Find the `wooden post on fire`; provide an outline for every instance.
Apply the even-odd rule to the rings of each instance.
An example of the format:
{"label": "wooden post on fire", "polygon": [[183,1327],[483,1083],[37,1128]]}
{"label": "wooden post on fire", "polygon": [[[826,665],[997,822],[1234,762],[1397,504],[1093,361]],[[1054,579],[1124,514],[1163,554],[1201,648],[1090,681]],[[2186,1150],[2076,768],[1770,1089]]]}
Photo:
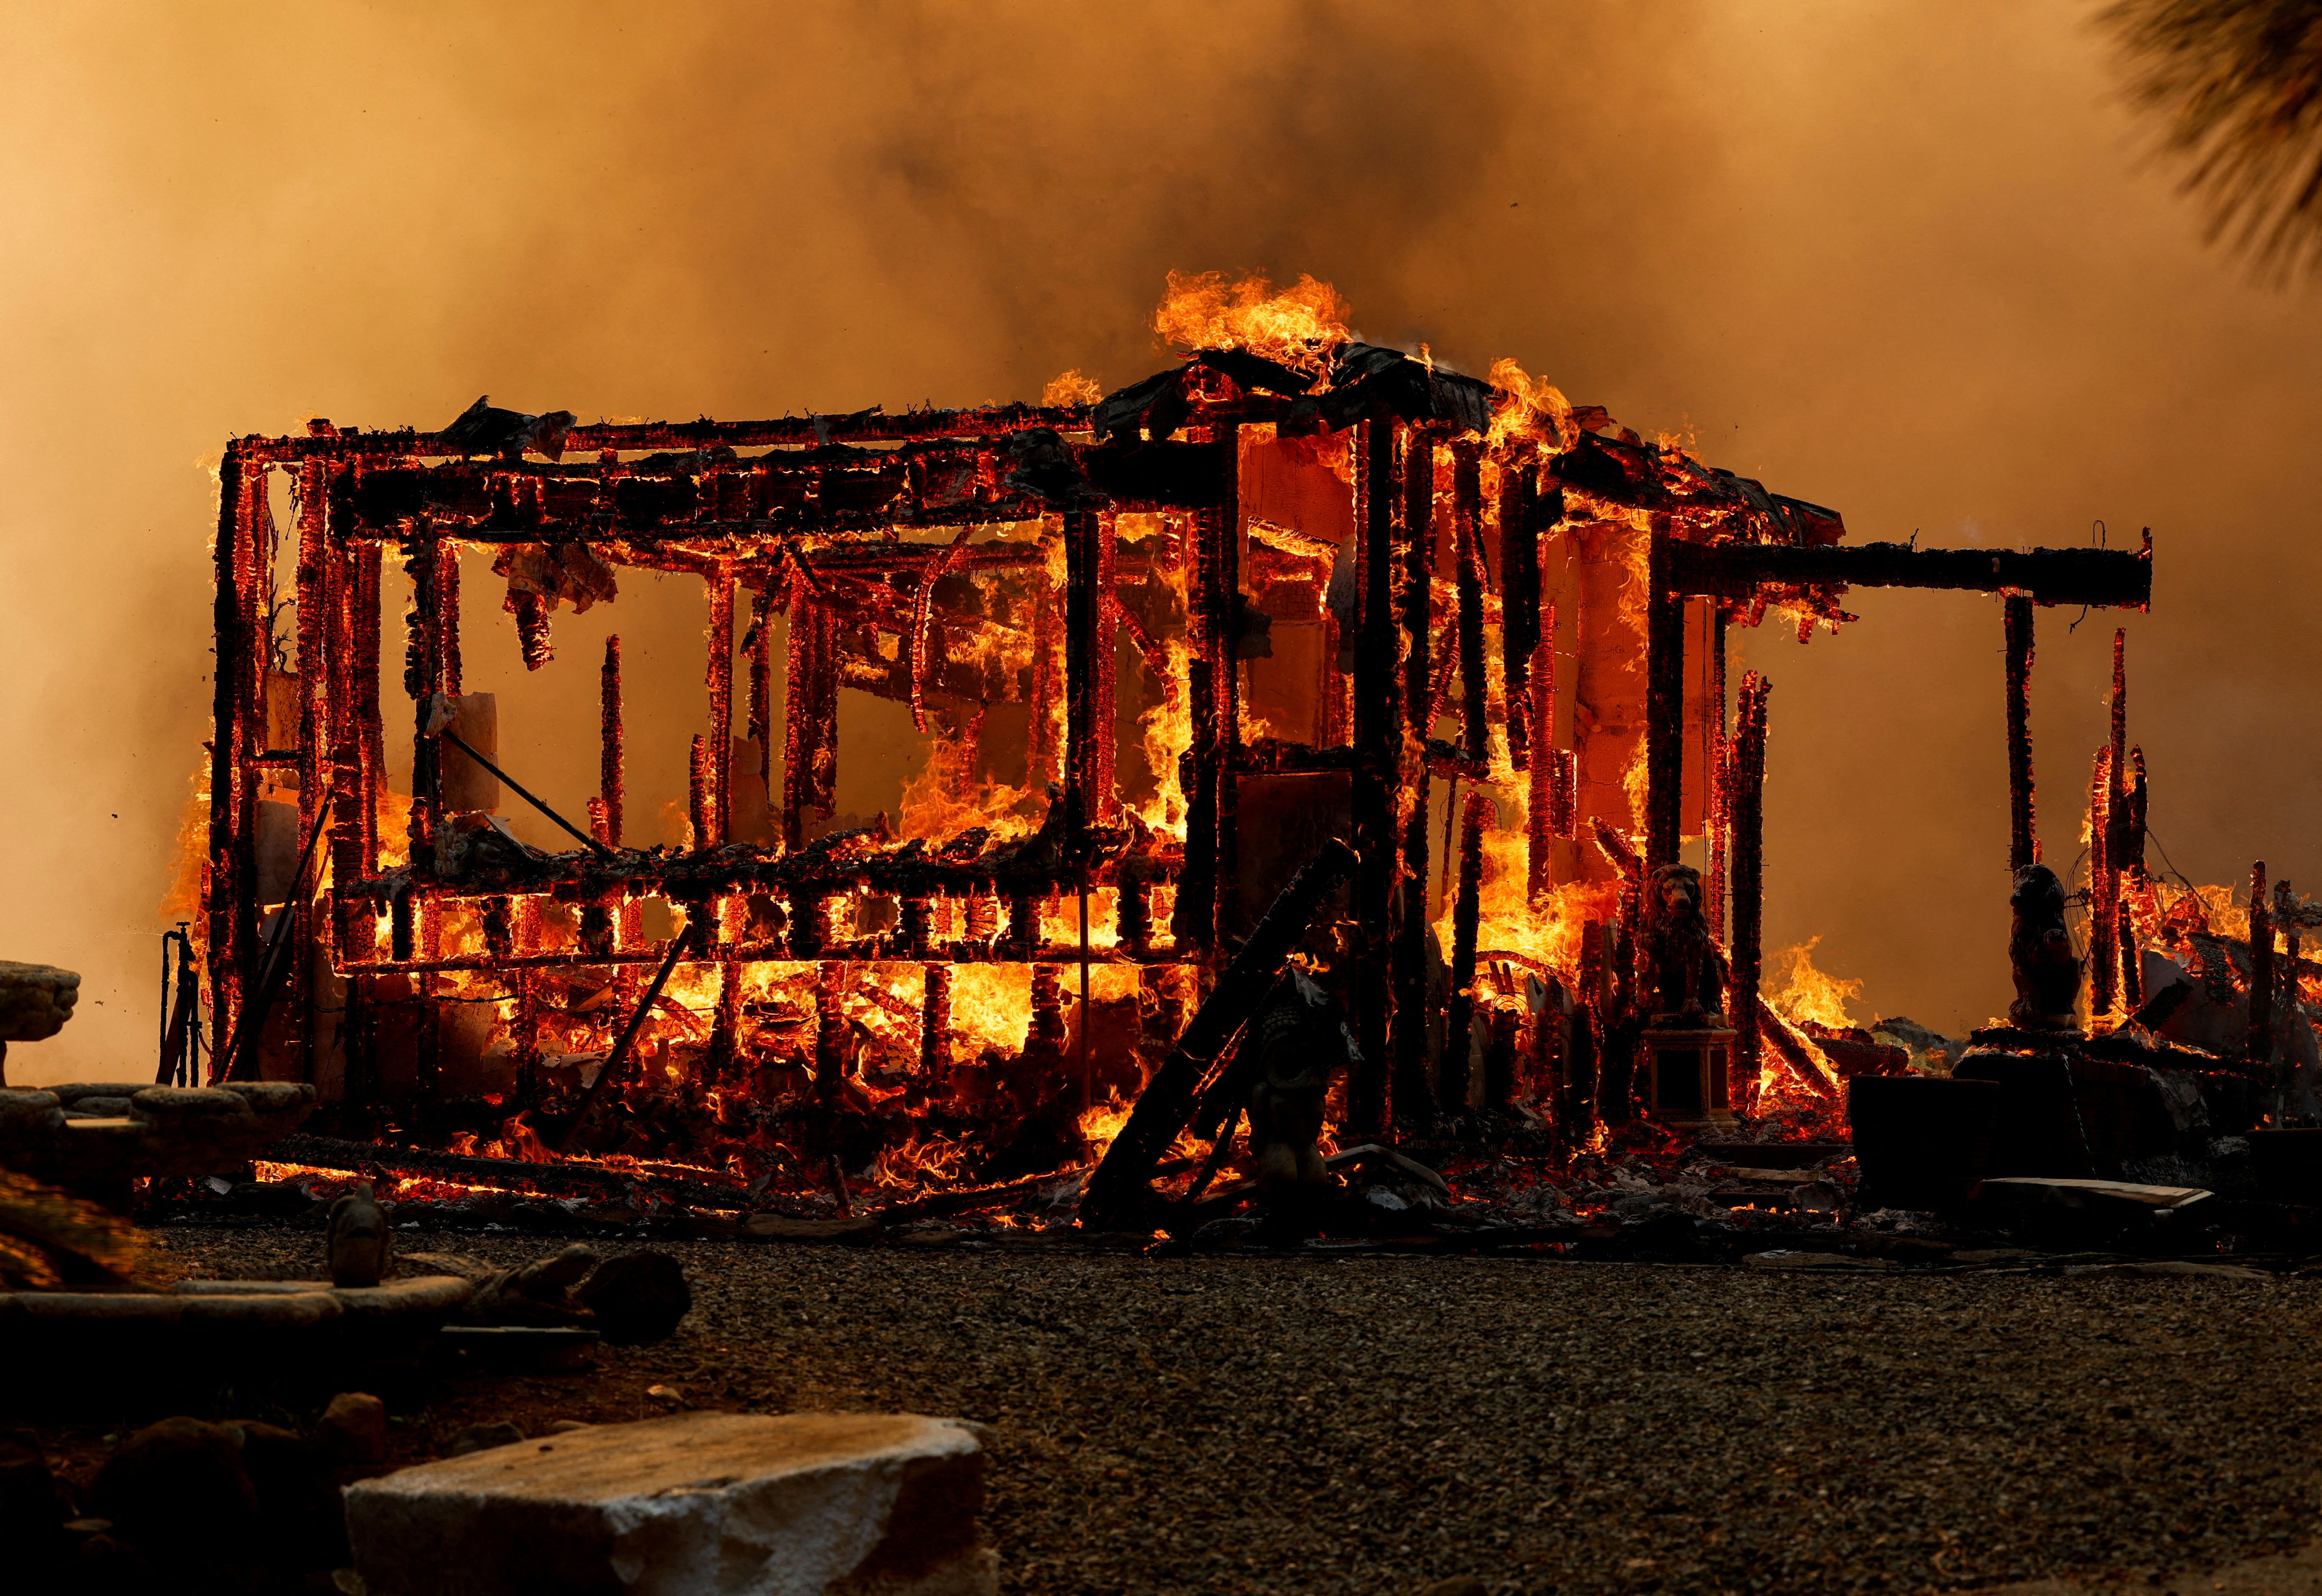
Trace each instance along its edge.
{"label": "wooden post on fire", "polygon": [[[315,837],[325,824],[325,800],[337,786],[338,711],[345,700],[336,692],[338,584],[339,564],[328,544],[325,498],[326,462],[311,458],[300,463],[297,566],[297,677],[299,706],[297,822],[300,838]],[[311,1084],[317,1082],[315,976],[317,943],[325,953],[338,940],[334,923],[326,934],[318,918],[316,886],[305,885],[303,873],[285,905],[293,940],[288,996],[298,1078]],[[348,854],[334,834],[333,865]]]}
{"label": "wooden post on fire", "polygon": [[1448,1112],[1464,1111],[1469,1104],[1469,1038],[1474,1017],[1484,835],[1496,815],[1492,799],[1481,791],[1470,791],[1465,802],[1458,850],[1458,889],[1454,907],[1450,988],[1440,1092],[1441,1106]]}
{"label": "wooden post on fire", "polygon": [[604,658],[600,672],[600,703],[599,839],[611,848],[622,847],[625,818],[624,735],[621,646],[618,635],[609,635],[606,639]]}
{"label": "wooden post on fire", "polygon": [[256,950],[253,738],[264,741],[263,681],[266,645],[258,583],[258,515],[264,503],[266,470],[249,466],[238,444],[229,445],[221,463],[218,522],[215,544],[214,712],[217,733],[213,753],[209,848],[214,875],[207,900],[214,1057],[224,1048],[239,1017],[244,981],[254,972]]}
{"label": "wooden post on fire", "polygon": [[816,598],[802,569],[791,583],[784,736],[783,846],[791,853],[803,847],[805,821],[809,812],[827,820],[835,805],[838,672],[836,614],[831,606]]}
{"label": "wooden post on fire", "polygon": [[[343,820],[353,861],[345,883],[378,874],[379,805],[383,786],[384,749],[379,705],[379,545],[366,541],[346,552],[347,658],[343,731],[353,761],[351,773],[343,777]],[[377,1097],[379,1087],[373,978],[349,977],[341,1030],[345,1057],[344,1101],[358,1105]],[[361,953],[376,956],[376,931],[368,907],[350,906],[348,931]],[[330,510],[334,534],[341,533],[348,510],[334,492]]]}
{"label": "wooden post on fire", "polygon": [[1394,1111],[1397,1118],[1420,1124],[1434,1117],[1434,1096],[1427,1069],[1430,782],[1426,749],[1433,700],[1431,656],[1433,564],[1434,458],[1440,428],[1431,425],[1411,428],[1405,444],[1395,548],[1403,677],[1401,723],[1395,734],[1404,817],[1401,832],[1402,888],[1395,900],[1390,972],[1395,1001],[1392,1034]]}
{"label": "wooden post on fire", "polygon": [[1390,922],[1397,868],[1394,827],[1395,786],[1401,764],[1393,586],[1397,422],[1381,415],[1360,423],[1358,488],[1358,643],[1354,652],[1354,764],[1351,778],[1351,816],[1358,863],[1353,901],[1358,968],[1373,975],[1352,985],[1354,1031],[1359,1057],[1348,1084],[1349,1130],[1358,1136],[1385,1135],[1390,1119],[1389,1011]]}
{"label": "wooden post on fire", "polygon": [[706,580],[708,612],[707,675],[710,725],[703,769],[704,801],[702,806],[708,834],[697,839],[702,848],[720,844],[731,839],[731,771],[734,645],[733,608],[736,582],[731,566],[721,561]]}
{"label": "wooden post on fire", "polygon": [[1727,806],[1732,878],[1732,988],[1728,1006],[1730,1023],[1737,1033],[1733,1048],[1734,1087],[1732,1099],[1738,1107],[1751,1101],[1760,1065],[1759,1014],[1762,919],[1762,823],[1769,683],[1754,671],[1745,674],[1739,694],[1732,788]]}
{"label": "wooden post on fire", "polygon": [[2034,652],[2034,603],[2028,595],[2012,592],[2004,600],[2007,753],[2010,827],[2010,876],[2040,861],[2035,831],[2034,796],[2028,710],[2028,689]]}
{"label": "wooden post on fire", "polygon": [[1063,517],[1066,573],[1066,697],[1065,786],[1072,850],[1079,862],[1075,881],[1078,931],[1079,1044],[1076,1073],[1081,1106],[1089,1107],[1093,1088],[1091,1068],[1089,880],[1086,860],[1088,832],[1111,818],[1114,802],[1116,609],[1113,602],[1115,524],[1111,515],[1079,509]]}
{"label": "wooden post on fire", "polygon": [[1214,952],[1220,952],[1240,919],[1238,835],[1238,770],[1241,751],[1239,622],[1243,610],[1239,591],[1239,427],[1230,424],[1215,427],[1215,445],[1223,462],[1224,503],[1198,513],[1208,590],[1205,601],[1211,622],[1211,690],[1215,700],[1216,743],[1212,771],[1214,843]]}
{"label": "wooden post on fire", "polygon": [[1648,880],[1655,870],[1678,862],[1681,833],[1684,757],[1685,600],[1671,590],[1667,579],[1667,547],[1671,536],[1658,519],[1650,535],[1647,619],[1646,757],[1647,773],[1645,870]]}
{"label": "wooden post on fire", "polygon": [[1732,752],[1728,711],[1727,651],[1727,618],[1723,603],[1711,604],[1710,665],[1711,669],[1710,709],[1705,735],[1704,830],[1706,840],[1707,869],[1704,897],[1708,928],[1714,940],[1724,940],[1728,925],[1728,891],[1730,876],[1729,832],[1725,821]]}
{"label": "wooden post on fire", "polygon": [[[1504,665],[1507,729],[1512,766],[1516,772],[1529,772],[1532,726],[1531,683],[1531,662],[1541,639],[1538,518],[1543,508],[1536,466],[1512,461],[1503,463],[1497,509],[1500,534]],[[1552,497],[1560,517],[1560,491]]]}
{"label": "wooden post on fire", "polygon": [[1482,766],[1490,759],[1485,600],[1486,578],[1483,545],[1481,467],[1483,444],[1476,439],[1453,443],[1453,515],[1456,543],[1458,658],[1462,686],[1462,746],[1468,758]]}
{"label": "wooden post on fire", "polygon": [[1065,559],[1065,673],[1066,716],[1064,784],[1076,803],[1070,817],[1076,837],[1110,821],[1114,812],[1114,665],[1118,632],[1117,610],[1108,601],[1114,582],[1115,524],[1111,514],[1078,509],[1062,517]]}
{"label": "wooden post on fire", "polygon": [[[2248,934],[2251,969],[2246,1049],[2249,1064],[2263,1076],[2270,1087],[2274,1085],[2272,1069],[2273,1043],[2274,932],[2268,902],[2265,867],[2262,860],[2253,865],[2250,890]],[[2278,1112],[2279,1105],[2269,1105],[2270,1112]]]}
{"label": "wooden post on fire", "polygon": [[1543,909],[1553,885],[1554,840],[1570,829],[1571,766],[1556,738],[1557,659],[1555,647],[1559,616],[1555,603],[1547,604],[1530,676],[1530,759],[1527,819],[1528,901],[1534,910]]}

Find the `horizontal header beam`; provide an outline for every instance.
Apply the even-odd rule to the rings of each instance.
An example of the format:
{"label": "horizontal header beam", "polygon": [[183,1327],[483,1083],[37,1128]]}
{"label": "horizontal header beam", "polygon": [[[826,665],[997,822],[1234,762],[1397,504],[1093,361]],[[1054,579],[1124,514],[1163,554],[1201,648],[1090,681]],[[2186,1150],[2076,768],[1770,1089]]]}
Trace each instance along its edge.
{"label": "horizontal header beam", "polygon": [[1749,544],[1701,545],[1672,539],[1656,540],[1656,579],[1668,592],[1746,601],[1762,588],[1889,587],[1955,590],[2021,594],[2039,604],[2146,610],[2153,588],[2149,530],[2142,549],[2039,548],[2025,551],[1974,548],[1934,549],[1890,543],[1802,547]]}

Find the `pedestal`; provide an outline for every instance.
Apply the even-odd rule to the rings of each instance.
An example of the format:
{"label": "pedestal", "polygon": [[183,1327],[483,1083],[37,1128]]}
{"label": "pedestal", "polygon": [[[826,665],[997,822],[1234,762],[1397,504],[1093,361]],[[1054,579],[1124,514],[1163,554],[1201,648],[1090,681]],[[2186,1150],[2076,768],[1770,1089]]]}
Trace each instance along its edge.
{"label": "pedestal", "polygon": [[1646,1098],[1654,1117],[1669,1125],[1686,1127],[1729,1126],[1733,1121],[1728,1081],[1734,1031],[1720,1027],[1681,1027],[1657,1023],[1647,1027],[1640,1037],[1640,1060],[1645,1075]]}

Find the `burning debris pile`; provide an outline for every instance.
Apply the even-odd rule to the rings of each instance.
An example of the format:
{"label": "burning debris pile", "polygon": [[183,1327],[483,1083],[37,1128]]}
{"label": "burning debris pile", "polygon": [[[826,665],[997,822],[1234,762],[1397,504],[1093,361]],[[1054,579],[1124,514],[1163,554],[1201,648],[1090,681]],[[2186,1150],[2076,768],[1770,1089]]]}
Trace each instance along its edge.
{"label": "burning debris pile", "polygon": [[[1120,1228],[1213,1206],[1248,1174],[1275,1194],[1321,1187],[1334,1149],[1387,1141],[1595,1157],[1687,1130],[1791,1137],[1833,1121],[1848,1076],[1905,1069],[1930,1042],[1785,1018],[1760,995],[1760,830],[1770,683],[1726,678],[1731,626],[1839,627],[1848,584],[1944,587],[2007,594],[2018,809],[2029,837],[2031,770],[2021,711],[2034,602],[2143,607],[2151,552],[1849,546],[1838,515],[1705,464],[1675,438],[1647,439],[1503,362],[1486,381],[1355,337],[1332,291],[1177,279],[1156,324],[1184,358],[1110,395],[1068,373],[1039,406],[595,427],[474,405],[441,434],[334,427],[232,443],[220,472],[215,715],[199,917],[162,1047],[161,1077],[192,1085],[202,1068],[201,969],[212,1078],[310,1083],[324,1105],[285,1165],[520,1203],[686,1205],[842,1221],[860,1206],[923,1214],[1081,1189]],[[601,708],[600,780],[585,814],[558,812],[502,766],[492,672],[557,668],[556,612],[612,603],[637,571],[699,579],[707,613],[706,729],[691,741],[686,844],[639,847],[628,821],[620,640],[580,667]],[[925,742],[921,773],[868,823],[846,823],[837,725],[858,694],[891,702]],[[487,665],[462,589],[489,564],[516,646]],[[498,812],[537,809],[569,846],[528,845]],[[390,774],[390,728],[408,729],[408,782]],[[293,527],[272,513],[275,477],[290,487]]]}

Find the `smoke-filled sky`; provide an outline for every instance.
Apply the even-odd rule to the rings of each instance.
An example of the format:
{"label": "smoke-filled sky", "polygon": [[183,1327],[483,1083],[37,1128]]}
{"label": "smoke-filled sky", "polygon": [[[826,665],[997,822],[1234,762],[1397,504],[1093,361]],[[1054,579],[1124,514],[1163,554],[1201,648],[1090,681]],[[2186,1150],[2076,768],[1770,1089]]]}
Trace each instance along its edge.
{"label": "smoke-filled sky", "polygon": [[[1117,387],[1161,365],[1147,324],[1168,269],[1311,272],[1339,286],[1364,335],[1478,371],[1504,353],[1641,429],[1693,429],[1707,459],[1843,511],[1853,537],[2014,546],[2156,535],[2154,612],[2129,618],[2133,733],[2152,763],[2155,836],[2196,880],[2242,880],[2253,858],[2314,886],[2321,735],[2297,685],[2316,676],[2312,454],[2322,320],[2314,295],[2263,290],[2198,241],[2199,217],[2147,164],[2085,6],[2008,0],[1664,0],[1616,6],[1225,4],[754,6],[307,4],[275,7],[15,6],[0,23],[0,955],[83,970],[80,1016],[8,1060],[16,1081],[137,1076],[154,1056],[157,903],[206,724],[213,463],[230,435],[296,430],[309,415],[369,427],[443,424],[480,392],[521,409],[679,419],[1028,398],[1067,366]],[[1868,983],[1857,1015],[1904,1014],[1956,1032],[2005,1005],[2006,834],[1998,608],[1978,595],[1858,592],[1841,637],[1748,638],[1745,662],[1773,679],[1768,855],[1769,947],[1821,934],[1817,963]],[[2052,863],[2075,858],[2115,618],[2043,610],[2034,693],[2042,830]],[[514,647],[473,619],[468,685],[517,690]],[[590,639],[669,608],[627,598],[568,635],[560,665],[584,674]]]}

